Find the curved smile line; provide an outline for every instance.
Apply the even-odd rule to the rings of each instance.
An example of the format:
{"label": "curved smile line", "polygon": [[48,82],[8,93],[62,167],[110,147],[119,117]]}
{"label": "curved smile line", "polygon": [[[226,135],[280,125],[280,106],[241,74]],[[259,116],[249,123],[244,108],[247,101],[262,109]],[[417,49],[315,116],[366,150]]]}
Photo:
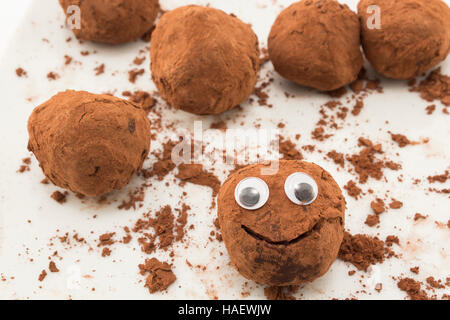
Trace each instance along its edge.
{"label": "curved smile line", "polygon": [[319,229],[320,228],[319,223],[322,220],[319,220],[310,230],[303,233],[291,240],[274,241],[252,230],[248,227],[244,225],[241,225],[242,229],[248,234],[254,238],[261,241],[264,241],[270,244],[277,245],[289,245],[297,242],[307,237],[315,231]]}
{"label": "curved smile line", "polygon": [[310,235],[314,232],[320,230],[324,222],[329,222],[336,219],[340,221],[342,224],[342,219],[339,217],[335,218],[330,218],[328,219],[322,218],[316,222],[313,227],[309,230],[301,234],[295,238],[291,240],[274,241],[260,234],[259,234],[248,227],[244,225],[241,225],[241,228],[248,234],[252,237],[258,240],[267,242],[268,243],[274,245],[288,245],[296,243],[302,240]]}

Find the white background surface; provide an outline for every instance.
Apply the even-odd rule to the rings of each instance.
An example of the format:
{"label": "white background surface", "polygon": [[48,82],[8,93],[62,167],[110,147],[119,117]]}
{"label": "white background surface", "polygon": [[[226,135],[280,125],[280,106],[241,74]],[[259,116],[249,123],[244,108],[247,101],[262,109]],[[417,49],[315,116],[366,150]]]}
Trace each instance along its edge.
{"label": "white background surface", "polygon": [[[62,206],[50,199],[50,194],[57,188],[40,184],[44,176],[33,157],[31,171],[23,174],[16,173],[23,157],[28,157],[26,123],[32,109],[59,91],[67,89],[82,89],[97,93],[112,92],[120,96],[121,91],[140,89],[152,92],[155,88],[148,70],[134,86],[128,82],[128,70],[133,68],[132,61],[147,44],[140,41],[116,47],[65,41],[72,34],[63,27],[64,16],[56,0],[26,1],[1,1],[0,30],[6,34],[0,47],[0,88],[2,95],[0,126],[0,274],[8,280],[0,282],[0,299],[52,298],[63,299],[125,298],[130,299],[166,299],[170,298],[207,299],[214,297],[240,299],[242,291],[250,291],[250,298],[264,298],[263,288],[250,281],[248,287],[243,287],[246,281],[230,265],[223,243],[209,242],[208,236],[217,213],[209,211],[211,192],[209,188],[189,185],[182,189],[172,184],[168,191],[165,182],[174,180],[171,174],[163,182],[153,181],[153,188],[148,189],[144,207],[136,212],[116,210],[117,204],[99,206],[93,201],[84,204],[71,195],[68,202]],[[386,170],[384,181],[371,181],[362,189],[372,188],[376,193],[356,201],[345,193],[348,204],[346,227],[353,233],[367,233],[385,238],[389,234],[399,235],[401,246],[393,249],[403,257],[388,260],[361,279],[361,271],[351,278],[346,273],[354,267],[338,260],[325,276],[301,288],[302,299],[321,299],[357,297],[361,299],[403,299],[406,294],[398,289],[391,276],[410,275],[409,268],[419,264],[421,272],[415,279],[423,280],[430,275],[442,279],[449,275],[450,265],[449,251],[450,233],[448,229],[436,227],[435,221],[446,222],[450,217],[448,196],[428,193],[427,176],[443,173],[450,165],[449,117],[442,114],[439,101],[434,115],[427,116],[424,109],[428,104],[415,93],[410,93],[405,83],[383,79],[384,94],[374,94],[366,99],[363,112],[356,118],[349,114],[342,130],[336,131],[333,137],[317,146],[322,150],[336,150],[350,154],[358,152],[356,140],[361,136],[382,143],[387,156],[403,166],[400,172]],[[136,220],[144,211],[154,211],[167,204],[176,207],[183,190],[189,193],[188,203],[192,208],[188,223],[195,225],[195,231],[188,231],[188,249],[179,244],[175,246],[175,273],[178,279],[167,292],[150,295],[143,285],[137,267],[147,256],[142,254],[135,238],[130,244],[114,246],[111,257],[102,259],[99,248],[78,247],[65,249],[58,244],[52,248],[47,247],[51,237],[75,230],[92,243],[104,232],[117,231],[120,237],[120,227]],[[329,97],[292,85],[274,73],[275,82],[270,87],[270,103],[275,106],[271,109],[243,104],[244,112],[232,111],[223,116],[236,117],[236,122],[226,121],[229,128],[238,127],[242,120],[250,127],[256,122],[267,128],[275,128],[280,121],[286,124],[281,134],[292,139],[299,132],[302,136],[298,146],[312,144],[310,133],[319,118],[318,109]],[[207,4],[231,12],[252,25],[263,45],[276,16],[289,1],[255,0],[232,0],[228,1],[188,1],[192,3]],[[364,222],[370,211],[370,202],[377,196],[383,197],[389,190],[388,199],[392,197],[404,202],[403,209],[390,211],[382,215],[379,229],[367,227]],[[327,168],[341,186],[355,177],[324,158],[324,154],[303,152],[306,159]],[[193,120],[203,119],[205,129],[216,117],[199,117],[167,108],[162,115],[165,123],[176,122],[178,127],[191,128]],[[404,134],[415,142],[429,137],[430,143],[400,149],[390,140],[389,131]],[[48,266],[48,256],[56,250],[64,259],[56,262],[61,271],[47,276],[43,283],[36,281],[40,271]],[[163,9],[171,9],[187,3],[186,1],[162,0]],[[104,75],[95,78],[93,68],[104,62],[107,70]],[[207,265],[205,273],[189,268],[185,262],[186,258],[194,265]],[[45,76],[50,71],[56,71],[62,78],[50,83]],[[21,66],[29,73],[27,78],[17,78],[14,70]],[[82,63],[63,66],[65,53]],[[414,222],[412,218],[416,212],[429,215],[426,221]],[[140,182],[135,179],[130,187],[114,195],[119,199]],[[77,287],[67,286],[78,273],[82,276]],[[216,168],[216,174],[222,179],[227,177],[222,168]],[[380,294],[373,289],[378,281],[384,285]],[[271,63],[267,63],[261,73],[273,72]],[[296,94],[296,99],[285,99],[284,91]],[[158,252],[153,256],[167,260],[167,252]],[[99,52],[86,57],[79,55],[84,50]],[[443,73],[450,73],[448,58],[443,65]],[[413,178],[421,178],[424,184],[412,185]],[[343,1],[355,10],[357,1]],[[405,182],[399,183],[397,179],[401,174]],[[152,149],[159,148],[159,143],[153,143]],[[439,290],[439,297],[449,289]],[[358,293],[364,286],[367,293]],[[434,187],[450,188],[442,184]]]}

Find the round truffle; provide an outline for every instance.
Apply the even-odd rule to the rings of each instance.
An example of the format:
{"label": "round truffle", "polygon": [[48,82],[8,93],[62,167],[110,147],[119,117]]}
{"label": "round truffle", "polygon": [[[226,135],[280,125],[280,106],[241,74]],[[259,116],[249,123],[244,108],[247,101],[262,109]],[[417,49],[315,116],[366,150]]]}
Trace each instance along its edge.
{"label": "round truffle", "polygon": [[258,39],[249,25],[244,23],[233,15],[229,15],[220,10],[199,6],[191,5],[178,8],[163,15],[152,34],[151,49],[151,65],[152,77],[162,97],[171,105],[179,109],[196,114],[216,114],[229,110],[246,100],[253,91],[257,80],[257,74],[259,70],[259,52]]}
{"label": "round truffle", "polygon": [[29,142],[28,147],[35,155],[44,173],[49,180],[58,186],[86,196],[98,196],[123,187],[128,184],[134,173],[141,169],[142,165],[148,154],[150,146],[150,123],[144,111],[133,103],[108,95],[97,95],[82,91],[72,91],[68,90],[53,96],[50,100],[35,108],[28,121]]}
{"label": "round truffle", "polygon": [[364,63],[360,47],[360,26],[357,15],[345,5],[340,4],[334,0],[304,0],[293,4],[280,13],[271,29],[268,41],[269,55],[276,71],[283,77],[298,84],[324,91],[335,90],[348,84],[355,80]]}
{"label": "round truffle", "polygon": [[[128,42],[137,39],[152,29],[160,8],[158,0],[59,0],[60,3],[70,21],[77,22],[77,12],[79,12],[80,29],[72,27],[72,30],[78,39],[83,40],[103,43],[116,44]],[[78,6],[79,11],[73,11],[72,6]]]}
{"label": "round truffle", "polygon": [[[344,219],[346,204],[340,188],[329,173],[317,165],[303,161],[281,160],[277,174],[271,175],[261,175],[261,169],[266,167],[260,164],[245,167],[230,176],[221,187],[218,199],[218,216],[223,239],[233,264],[243,276],[258,283],[274,286],[298,285],[315,279],[325,274],[337,256],[344,233]],[[246,209],[238,203],[235,191],[243,184],[248,187],[253,184],[263,194],[267,188],[260,187],[261,179],[267,184],[269,195],[262,194],[268,199],[262,206],[255,210]],[[317,192],[315,200],[306,205],[297,204],[290,195],[295,196],[295,186],[299,183],[314,184],[313,189]]]}
{"label": "round truffle", "polygon": [[[410,79],[420,75],[429,69],[435,66],[445,59],[450,49],[450,9],[442,0],[362,0],[358,5],[358,14],[360,18],[362,33],[362,43],[366,57],[377,71],[384,76],[395,79]],[[377,27],[377,17],[379,23]]]}

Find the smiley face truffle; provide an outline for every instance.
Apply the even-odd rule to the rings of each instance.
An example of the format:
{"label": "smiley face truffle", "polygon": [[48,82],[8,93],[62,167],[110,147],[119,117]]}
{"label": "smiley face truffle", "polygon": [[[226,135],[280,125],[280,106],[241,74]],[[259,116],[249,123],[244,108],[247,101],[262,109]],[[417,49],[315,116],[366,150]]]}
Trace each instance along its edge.
{"label": "smiley face truffle", "polygon": [[97,196],[122,188],[127,185],[134,173],[139,170],[148,154],[150,146],[150,123],[144,111],[134,104],[124,100],[108,95],[97,95],[82,91],[66,91],[56,95],[46,102],[35,108],[28,121],[29,142],[28,147],[35,155],[46,177],[56,185],[80,194],[90,196]]}
{"label": "smiley face truffle", "polygon": [[[365,54],[375,69],[381,74],[387,77],[397,79],[409,79],[420,75],[429,69],[435,66],[445,59],[450,49],[450,9],[442,0],[362,0],[358,5],[358,14],[360,18],[362,30],[362,42]],[[376,16],[377,12],[370,8],[378,7],[380,25],[376,25]]]}
{"label": "smiley face truffle", "polygon": [[232,262],[239,272],[245,277],[265,285],[278,286],[297,285],[314,280],[326,273],[337,256],[344,233],[344,217],[346,204],[340,188],[328,172],[315,164],[299,161],[281,160],[279,164],[279,171],[274,175],[261,175],[262,165],[252,165],[239,170],[228,178],[221,188],[218,200],[218,215],[223,238]]}
{"label": "smiley face truffle", "polygon": [[80,17],[81,29],[71,28],[78,39],[103,43],[116,44],[128,42],[139,38],[151,29],[160,9],[158,0],[58,0],[67,16],[75,21],[75,11],[72,11],[73,6],[78,6]]}
{"label": "smiley face truffle", "polygon": [[164,14],[158,23],[152,35],[151,48],[151,65],[152,77],[162,97],[175,107],[196,114],[217,114],[228,110],[238,105],[247,99],[254,89],[259,68],[259,53],[258,40],[251,27],[232,15],[228,15],[222,11],[216,9],[192,5],[179,8]]}
{"label": "smiley face truffle", "polygon": [[337,89],[350,83],[355,80],[364,63],[360,47],[360,27],[357,15],[346,6],[340,4],[334,0],[304,0],[293,4],[281,12],[271,29],[268,41],[269,55],[275,69],[281,76],[298,84],[324,91],[329,91]]}

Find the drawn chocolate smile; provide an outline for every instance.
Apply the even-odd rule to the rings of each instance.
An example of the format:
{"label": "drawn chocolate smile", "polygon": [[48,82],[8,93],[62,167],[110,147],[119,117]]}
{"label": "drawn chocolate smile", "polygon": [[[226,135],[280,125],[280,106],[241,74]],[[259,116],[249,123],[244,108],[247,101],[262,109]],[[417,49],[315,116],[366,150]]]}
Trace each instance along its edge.
{"label": "drawn chocolate smile", "polygon": [[298,242],[304,239],[309,236],[314,232],[319,232],[325,222],[330,223],[337,221],[342,225],[343,221],[342,217],[334,217],[330,218],[321,218],[313,225],[311,229],[301,234],[293,239],[289,240],[274,241],[269,238],[258,233],[254,231],[250,228],[244,225],[241,225],[241,228],[249,235],[257,240],[262,241],[274,245],[283,245],[287,246]]}
{"label": "drawn chocolate smile", "polygon": [[267,243],[274,245],[290,245],[298,242],[312,234],[314,231],[318,231],[320,229],[322,220],[319,220],[311,229],[301,234],[293,239],[289,240],[274,241],[265,236],[259,234],[248,227],[244,225],[241,225],[241,227],[247,234],[256,239],[260,241],[264,241]]}

